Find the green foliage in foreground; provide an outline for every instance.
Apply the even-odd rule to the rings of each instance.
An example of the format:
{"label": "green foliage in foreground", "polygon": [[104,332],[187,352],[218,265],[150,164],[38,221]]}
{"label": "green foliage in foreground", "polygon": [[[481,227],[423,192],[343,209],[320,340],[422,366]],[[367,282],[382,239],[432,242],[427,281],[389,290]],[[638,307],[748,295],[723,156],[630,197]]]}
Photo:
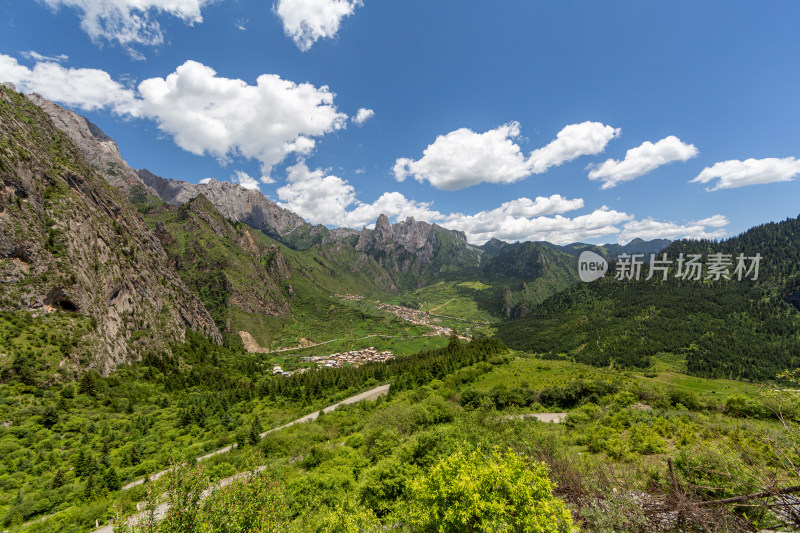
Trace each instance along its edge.
{"label": "green foliage in foreground", "polygon": [[489,455],[477,450],[467,453],[460,451],[443,459],[432,468],[427,476],[420,477],[411,482],[409,503],[404,514],[409,523],[424,531],[437,531],[443,533],[459,533],[464,531],[485,532],[510,532],[567,533],[572,531],[572,517],[563,502],[553,496],[546,465],[540,462],[530,463],[515,453],[495,448]]}
{"label": "green foliage in foreground", "polygon": [[[662,502],[673,488],[665,460],[672,457],[678,482],[697,499],[725,498],[764,489],[772,483],[779,487],[796,484],[795,462],[800,400],[777,393],[756,398],[699,396],[669,385],[631,379],[601,380],[612,372],[582,368],[583,377],[560,382],[533,380],[537,366],[527,368],[498,360],[498,365],[482,361],[380,400],[344,406],[319,418],[315,423],[298,425],[268,435],[258,445],[263,457],[265,484],[272,483],[282,522],[275,531],[302,532],[569,531],[570,519],[585,532],[640,532],[676,526],[674,512],[650,517],[643,507],[645,502]],[[698,530],[749,531],[747,523],[774,528],[775,513],[715,508],[708,521],[692,522]],[[537,411],[570,406],[565,424],[545,424],[513,416],[523,407],[507,400],[523,393],[534,401],[526,409]],[[482,384],[509,372],[520,372],[519,378],[536,384],[482,392]],[[466,400],[476,392],[483,393],[477,406]],[[786,427],[775,419],[776,411],[783,413]]]}
{"label": "green foliage in foreground", "polygon": [[[174,346],[170,353],[150,354],[143,361],[104,377],[94,371],[85,371],[72,383],[71,376],[54,371],[63,355],[60,346],[71,339],[52,327],[81,320],[61,315],[31,316],[27,314],[0,315],[0,327],[11,364],[3,367],[0,394],[0,527],[14,527],[56,512],[54,521],[35,525],[40,531],[81,531],[95,521],[110,518],[112,501],[119,500],[131,508],[143,487],[120,493],[121,485],[164,469],[172,460],[189,460],[235,442],[247,447],[258,443],[258,432],[282,424],[390,379],[395,381],[398,390],[415,386],[463,367],[498,356],[506,349],[497,341],[485,339],[470,345],[454,340],[449,346],[394,360],[390,365],[375,364],[337,369],[322,369],[290,377],[272,376],[271,367],[254,356],[219,346],[189,331],[186,344]],[[217,480],[236,471],[239,459],[233,453],[227,463],[215,463],[208,473]],[[20,353],[33,358],[30,372],[12,363]]]}
{"label": "green foliage in foreground", "polygon": [[[489,454],[476,449],[469,453],[459,451],[441,459],[427,474],[411,479],[393,478],[409,483],[407,498],[397,506],[390,529],[397,531],[434,531],[444,533],[478,532],[539,533],[569,533],[573,531],[571,514],[562,501],[554,497],[547,466],[540,462],[532,463],[511,451],[495,448]],[[202,469],[182,466],[168,474],[163,500],[171,506],[162,520],[157,520],[154,512],[160,501],[155,491],[151,491],[145,511],[127,520],[119,517],[115,533],[261,533],[306,531],[316,521],[316,529],[327,532],[354,532],[386,529],[371,510],[351,506],[337,507],[309,520],[302,517],[292,521],[290,507],[291,491],[284,482],[273,481],[270,475],[251,470],[203,500],[202,495],[208,481]],[[378,491],[390,479],[365,476]]]}
{"label": "green foliage in foreground", "polygon": [[288,513],[283,486],[266,475],[261,475],[254,470],[250,470],[227,485],[214,491],[206,500],[200,499],[210,480],[202,467],[188,468],[185,464],[177,467],[167,476],[166,501],[171,507],[162,520],[157,520],[154,512],[159,502],[154,491],[150,492],[145,511],[127,524],[121,517],[114,533],[274,533],[288,531]]}

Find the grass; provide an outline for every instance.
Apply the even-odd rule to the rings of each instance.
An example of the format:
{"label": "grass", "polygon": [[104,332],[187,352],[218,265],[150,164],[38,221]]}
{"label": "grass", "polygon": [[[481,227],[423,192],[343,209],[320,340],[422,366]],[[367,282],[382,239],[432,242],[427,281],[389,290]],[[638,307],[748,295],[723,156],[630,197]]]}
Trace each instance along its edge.
{"label": "grass", "polygon": [[724,379],[709,379],[691,376],[663,367],[656,371],[620,371],[598,368],[583,364],[566,361],[552,361],[539,359],[521,352],[516,352],[517,357],[507,366],[496,369],[492,372],[481,376],[473,383],[475,389],[482,391],[488,391],[499,385],[504,385],[510,388],[525,383],[537,390],[554,385],[564,385],[575,379],[597,379],[608,380],[630,384],[638,382],[669,386],[691,391],[702,397],[721,401],[728,396],[741,394],[754,397],[764,390],[762,386]]}
{"label": "grass", "polygon": [[403,356],[425,350],[430,350],[445,347],[450,339],[443,336],[424,336],[419,335],[394,337],[386,336],[378,336],[360,339],[347,339],[322,345],[273,354],[264,354],[265,360],[271,365],[282,365],[284,370],[291,370],[303,366],[314,366],[299,363],[302,357],[323,356],[348,351],[364,349],[370,347],[374,347],[380,351],[390,351],[397,356]]}
{"label": "grass", "polygon": [[478,281],[470,282],[449,282],[441,281],[417,290],[412,293],[413,297],[420,302],[419,309],[440,316],[454,317],[469,322],[485,323],[494,321],[493,317],[486,311],[479,308],[475,300],[468,295],[470,290],[484,290],[491,287]]}

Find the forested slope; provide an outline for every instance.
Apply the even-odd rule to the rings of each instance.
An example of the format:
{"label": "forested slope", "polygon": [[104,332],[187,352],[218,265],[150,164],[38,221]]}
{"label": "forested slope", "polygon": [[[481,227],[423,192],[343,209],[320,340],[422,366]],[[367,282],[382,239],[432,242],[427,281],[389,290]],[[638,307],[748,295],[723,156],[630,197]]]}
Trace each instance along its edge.
{"label": "forested slope", "polygon": [[[780,371],[800,365],[800,314],[796,308],[800,267],[800,218],[762,225],[723,242],[703,241],[681,241],[674,243],[663,251],[673,262],[666,282],[658,274],[647,282],[644,268],[641,280],[618,281],[613,279],[614,267],[612,263],[609,277],[590,284],[580,284],[554,296],[535,308],[523,319],[500,325],[499,336],[511,347],[552,355],[560,354],[598,366],[648,367],[651,356],[664,352],[685,356],[688,372],[699,375],[754,380],[773,379]],[[701,254],[705,262],[712,253],[732,254],[732,274],[739,253],[751,257],[761,254],[758,279],[707,279],[707,270],[699,281],[676,279],[678,257]]]}

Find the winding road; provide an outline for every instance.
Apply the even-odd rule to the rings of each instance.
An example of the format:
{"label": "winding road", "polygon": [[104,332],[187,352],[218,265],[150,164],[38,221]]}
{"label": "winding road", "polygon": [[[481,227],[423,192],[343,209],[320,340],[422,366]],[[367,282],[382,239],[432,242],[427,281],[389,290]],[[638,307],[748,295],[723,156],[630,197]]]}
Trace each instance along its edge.
{"label": "winding road", "polygon": [[[328,413],[343,405],[347,405],[365,401],[373,401],[388,393],[390,385],[386,384],[350,397],[283,425],[266,431],[260,434],[261,439],[270,433],[282,430],[296,424],[315,421],[323,413]],[[206,497],[218,488],[226,486],[247,473],[243,472],[222,480],[204,491],[202,497]],[[237,444],[233,444],[196,458],[196,462],[200,462],[211,457],[228,452],[235,448]],[[162,503],[155,509],[155,515],[157,519],[163,518],[169,508],[168,504]],[[129,523],[134,523],[147,517],[147,511],[143,511],[128,518]],[[113,533],[113,524],[109,524],[92,531],[92,533]],[[126,485],[120,490],[128,490],[143,483],[146,478],[142,478]],[[166,469],[149,476],[149,480],[156,480],[170,471]],[[259,466],[255,471],[262,471],[266,466]]]}

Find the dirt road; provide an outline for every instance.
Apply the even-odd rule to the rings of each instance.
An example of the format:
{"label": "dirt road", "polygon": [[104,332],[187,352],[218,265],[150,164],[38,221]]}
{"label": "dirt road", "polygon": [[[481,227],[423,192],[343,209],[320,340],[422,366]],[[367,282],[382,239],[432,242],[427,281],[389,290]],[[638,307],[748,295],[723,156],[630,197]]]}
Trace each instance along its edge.
{"label": "dirt road", "polygon": [[[283,425],[266,431],[260,434],[261,438],[272,432],[281,430],[296,424],[313,421],[317,419],[321,413],[327,413],[332,411],[342,405],[346,405],[364,401],[376,400],[378,398],[387,394],[391,385],[386,384],[348,398],[326,407],[321,410],[306,415],[298,419]],[[214,456],[228,452],[235,448],[237,444],[233,444],[204,455],[197,458],[196,461],[199,462]],[[128,490],[143,483],[145,479],[143,478],[124,485],[121,490]],[[168,470],[163,470],[149,476],[150,481],[156,480],[168,472]]]}
{"label": "dirt road", "polygon": [[511,419],[525,419],[534,418],[542,422],[549,423],[562,423],[566,419],[567,413],[526,413],[528,414],[509,415],[504,418]]}

